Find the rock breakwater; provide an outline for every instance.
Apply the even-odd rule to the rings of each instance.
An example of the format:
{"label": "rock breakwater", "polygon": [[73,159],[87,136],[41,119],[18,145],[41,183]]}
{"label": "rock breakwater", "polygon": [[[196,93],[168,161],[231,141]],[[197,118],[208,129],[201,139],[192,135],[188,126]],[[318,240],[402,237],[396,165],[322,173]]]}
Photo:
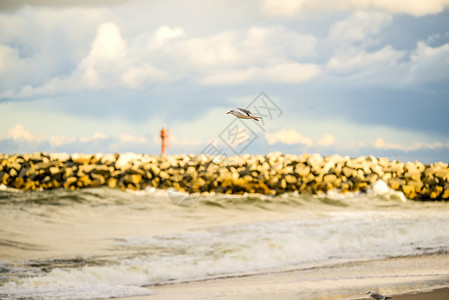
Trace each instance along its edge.
{"label": "rock breakwater", "polygon": [[227,158],[202,155],[179,155],[159,156],[129,153],[119,154],[74,154],[56,153],[52,154],[42,153],[7,155],[0,153],[0,184],[22,190],[54,189],[58,188],[73,189],[106,186],[114,188],[138,190],[148,187],[152,187],[164,189],[171,188],[192,193],[205,192],[213,192],[231,194],[256,193],[267,194],[279,194],[295,191],[306,194],[320,194],[334,189],[342,192],[365,191],[378,180],[383,180],[392,189],[403,192],[406,198],[420,200],[449,200],[449,165],[441,162],[426,165],[419,162],[403,162],[370,156],[354,158],[336,155],[323,157],[317,154],[285,155],[277,152],[264,155],[244,155]]}

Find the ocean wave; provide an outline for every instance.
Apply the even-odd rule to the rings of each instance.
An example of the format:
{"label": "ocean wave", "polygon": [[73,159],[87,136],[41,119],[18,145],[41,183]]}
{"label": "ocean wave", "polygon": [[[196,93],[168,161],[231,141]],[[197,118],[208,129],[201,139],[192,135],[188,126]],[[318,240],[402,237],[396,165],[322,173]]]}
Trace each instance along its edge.
{"label": "ocean wave", "polygon": [[[75,191],[59,190],[35,192],[22,192],[0,191],[0,226],[2,234],[0,247],[0,299],[81,299],[123,297],[152,294],[151,285],[202,280],[317,267],[339,263],[402,256],[408,256],[449,251],[448,240],[449,212],[445,203],[405,202],[380,182],[365,193],[346,193],[330,192],[320,195],[304,195],[292,193],[275,196],[252,194],[241,195],[201,194],[197,205],[187,208],[175,206],[169,198],[168,191],[151,189],[135,192],[98,188]],[[8,261],[8,256],[15,253],[19,255]]]}
{"label": "ocean wave", "polygon": [[13,278],[0,287],[0,295],[8,299],[31,297],[35,299],[83,299],[134,296],[151,294],[151,290],[143,287],[158,284],[194,281],[259,273],[275,272],[346,262],[448,251],[447,214],[435,214],[430,219],[416,213],[408,217],[398,213],[384,214],[369,211],[363,212],[329,213],[311,218],[276,222],[260,222],[226,226],[211,227],[206,230],[192,232],[116,238],[115,243],[116,253],[127,253],[127,257],[119,256],[104,257],[101,262],[68,260],[57,262],[36,263],[31,267],[44,269],[50,263],[51,268],[31,276]]}
{"label": "ocean wave", "polygon": [[254,206],[268,209],[268,204],[285,205],[291,205],[295,206],[313,202],[335,206],[339,206],[346,207],[351,205],[344,202],[357,197],[366,201],[372,201],[381,199],[385,200],[406,202],[407,200],[403,193],[390,189],[384,181],[380,180],[375,183],[365,192],[347,192],[343,193],[338,190],[332,190],[317,195],[303,194],[296,192],[291,192],[276,196],[270,195],[254,194],[246,193],[242,195],[232,195],[211,193],[189,194],[171,189],[165,190],[150,187],[142,190],[126,190],[124,191],[105,187],[97,188],[88,188],[80,190],[66,190],[62,189],[35,191],[23,191],[3,186],[0,190],[0,205],[5,204],[20,204],[27,203],[47,205],[61,205],[84,204],[95,205],[118,204],[123,204],[145,198],[157,198],[169,200],[173,203],[180,206],[193,206],[201,202],[202,205],[220,207],[225,208],[231,205]]}

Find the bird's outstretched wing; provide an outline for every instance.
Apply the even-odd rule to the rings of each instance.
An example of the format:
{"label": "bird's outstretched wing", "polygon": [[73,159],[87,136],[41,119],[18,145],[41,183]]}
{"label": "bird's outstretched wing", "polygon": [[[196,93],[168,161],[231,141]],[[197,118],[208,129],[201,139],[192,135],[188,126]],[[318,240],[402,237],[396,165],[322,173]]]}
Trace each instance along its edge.
{"label": "bird's outstretched wing", "polygon": [[239,110],[248,116],[250,116],[252,114],[249,110],[241,108],[238,108],[238,110]]}

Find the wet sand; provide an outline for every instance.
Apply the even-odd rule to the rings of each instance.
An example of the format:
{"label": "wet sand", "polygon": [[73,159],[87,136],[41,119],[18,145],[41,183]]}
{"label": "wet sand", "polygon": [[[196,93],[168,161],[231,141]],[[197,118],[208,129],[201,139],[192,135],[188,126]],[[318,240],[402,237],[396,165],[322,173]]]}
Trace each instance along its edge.
{"label": "wet sand", "polygon": [[407,294],[403,295],[395,296],[394,297],[395,300],[445,300],[449,299],[449,288],[445,288],[441,289],[436,289],[432,291],[413,294]]}
{"label": "wet sand", "polygon": [[402,299],[445,300],[449,299],[449,254],[440,254],[439,255],[404,257],[390,259],[338,264],[331,266],[283,272],[211,280],[185,283],[179,283],[148,287],[157,294],[149,296],[126,298],[128,300],[164,300],[173,299],[196,300],[206,299],[261,300],[275,299],[290,300],[308,299],[312,300],[325,299],[369,299],[365,292],[369,290],[380,292],[385,295],[392,296],[396,299]]}

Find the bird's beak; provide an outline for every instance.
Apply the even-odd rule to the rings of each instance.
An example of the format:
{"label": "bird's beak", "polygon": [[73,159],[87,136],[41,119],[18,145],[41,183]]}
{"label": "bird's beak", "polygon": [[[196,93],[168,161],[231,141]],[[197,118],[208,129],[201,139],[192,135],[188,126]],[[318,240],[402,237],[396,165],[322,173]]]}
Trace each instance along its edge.
{"label": "bird's beak", "polygon": [[366,292],[366,294],[369,294],[371,292]]}
{"label": "bird's beak", "polygon": [[230,111],[228,112],[226,113],[229,114],[232,112]]}

